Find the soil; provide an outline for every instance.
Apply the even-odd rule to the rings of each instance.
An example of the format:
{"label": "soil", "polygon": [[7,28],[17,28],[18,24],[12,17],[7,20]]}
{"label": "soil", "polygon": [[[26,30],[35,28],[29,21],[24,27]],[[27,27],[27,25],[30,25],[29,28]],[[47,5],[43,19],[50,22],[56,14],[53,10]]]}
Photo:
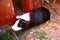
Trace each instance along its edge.
{"label": "soil", "polygon": [[[21,40],[60,40],[60,16],[57,13],[60,13],[60,5],[56,3],[56,4],[51,4],[52,8],[46,4],[44,7],[45,7],[50,10],[49,11],[51,12],[51,18],[50,18],[50,21],[47,21],[46,23],[42,24],[33,29],[32,29],[29,32],[25,33],[25,35],[21,38]],[[53,11],[53,9],[57,11],[57,13]],[[52,8],[54,8],[52,9]]]}

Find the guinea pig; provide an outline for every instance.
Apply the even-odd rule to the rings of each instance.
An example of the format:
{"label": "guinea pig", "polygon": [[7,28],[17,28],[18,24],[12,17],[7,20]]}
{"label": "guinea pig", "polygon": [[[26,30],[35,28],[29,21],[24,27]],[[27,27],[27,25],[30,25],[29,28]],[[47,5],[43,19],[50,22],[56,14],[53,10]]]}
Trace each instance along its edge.
{"label": "guinea pig", "polygon": [[26,13],[22,15],[15,17],[19,20],[20,20],[17,25],[17,27],[21,27],[23,29],[20,29],[24,31],[33,27],[41,24],[46,22],[46,21],[50,20],[50,11],[46,8],[42,7],[38,7],[40,8],[37,8],[28,13]]}

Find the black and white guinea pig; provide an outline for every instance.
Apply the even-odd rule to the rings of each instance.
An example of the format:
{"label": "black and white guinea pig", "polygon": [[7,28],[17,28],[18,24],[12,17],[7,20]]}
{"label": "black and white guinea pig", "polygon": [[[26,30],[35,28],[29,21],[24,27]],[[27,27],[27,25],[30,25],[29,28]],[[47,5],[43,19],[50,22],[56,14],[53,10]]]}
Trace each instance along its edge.
{"label": "black and white guinea pig", "polygon": [[[18,19],[15,24],[16,24],[16,28],[14,29],[14,25],[12,26],[12,29],[14,29],[15,31],[18,31],[18,30],[26,30],[35,26],[39,25],[46,22],[46,21],[50,20],[50,13],[49,10],[43,7],[40,7],[33,10],[30,12],[29,13],[25,13],[25,14],[15,17]],[[15,29],[16,29],[16,30]]]}

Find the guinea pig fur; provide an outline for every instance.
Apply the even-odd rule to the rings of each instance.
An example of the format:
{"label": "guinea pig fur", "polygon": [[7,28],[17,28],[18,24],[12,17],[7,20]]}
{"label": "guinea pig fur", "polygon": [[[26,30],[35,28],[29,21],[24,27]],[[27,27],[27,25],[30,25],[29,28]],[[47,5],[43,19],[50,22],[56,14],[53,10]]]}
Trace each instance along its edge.
{"label": "guinea pig fur", "polygon": [[48,9],[43,7],[38,7],[40,8],[37,8],[28,13],[26,13],[22,15],[18,16],[17,14],[16,18],[18,19],[12,27],[13,30],[16,31],[23,30],[24,31],[33,27],[41,24],[46,22],[46,21],[50,20],[50,13]]}
{"label": "guinea pig fur", "polygon": [[[43,7],[39,7],[39,8],[32,10],[29,14],[28,12],[29,16],[29,19],[30,17],[29,21],[27,21],[22,18],[21,19],[18,24],[19,25],[17,26],[22,28],[22,30],[26,30],[33,27],[41,24],[46,22],[46,21],[50,20],[50,14],[49,10]],[[26,18],[27,18],[27,17],[26,16]]]}

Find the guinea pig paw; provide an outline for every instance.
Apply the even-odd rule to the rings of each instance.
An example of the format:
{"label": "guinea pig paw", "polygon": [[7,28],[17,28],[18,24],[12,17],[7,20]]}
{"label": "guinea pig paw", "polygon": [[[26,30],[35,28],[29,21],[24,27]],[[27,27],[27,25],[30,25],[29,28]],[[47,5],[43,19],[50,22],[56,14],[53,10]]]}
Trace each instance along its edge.
{"label": "guinea pig paw", "polygon": [[46,26],[49,22],[48,20],[46,23]]}

